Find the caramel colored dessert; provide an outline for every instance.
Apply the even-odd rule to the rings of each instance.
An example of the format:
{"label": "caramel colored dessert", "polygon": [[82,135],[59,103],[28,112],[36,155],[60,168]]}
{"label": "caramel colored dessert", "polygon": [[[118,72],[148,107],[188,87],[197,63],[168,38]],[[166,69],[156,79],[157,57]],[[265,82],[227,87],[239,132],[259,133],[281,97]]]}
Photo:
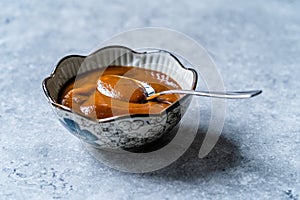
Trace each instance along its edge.
{"label": "caramel colored dessert", "polygon": [[[111,117],[132,114],[157,114],[161,112],[179,99],[180,95],[173,94],[163,95],[154,100],[148,101],[143,101],[146,94],[144,88],[132,81],[125,79],[119,79],[116,77],[105,75],[117,75],[132,78],[146,83],[153,87],[157,93],[166,90],[177,89],[181,89],[177,82],[164,73],[152,70],[133,67],[117,66],[111,66],[104,69],[97,70],[86,73],[79,76],[75,79],[67,83],[61,92],[60,97],[60,103],[72,109],[72,111],[86,117],[93,119],[102,119]],[[98,89],[100,86],[103,90],[103,86],[110,95],[105,94]]]}

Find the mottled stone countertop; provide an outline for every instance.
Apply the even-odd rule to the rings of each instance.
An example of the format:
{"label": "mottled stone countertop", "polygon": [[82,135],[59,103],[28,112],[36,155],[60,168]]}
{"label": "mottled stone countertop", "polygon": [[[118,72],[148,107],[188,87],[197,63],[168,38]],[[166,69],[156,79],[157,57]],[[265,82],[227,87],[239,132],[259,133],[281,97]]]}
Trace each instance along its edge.
{"label": "mottled stone countertop", "polygon": [[[0,199],[175,199],[300,199],[300,109],[299,91],[300,63],[300,2],[291,0],[287,1],[172,1],[168,0],[154,1],[98,1],[94,0],[65,2],[61,1],[15,1],[1,0],[0,5],[0,179]],[[134,28],[151,26],[170,28],[188,35],[204,46],[212,55],[224,80],[225,87],[229,89],[260,88],[265,91],[262,95],[251,100],[227,101],[226,119],[222,135],[212,152],[202,160],[197,157],[199,145],[196,141],[185,154],[173,164],[161,170],[144,174],[132,174],[117,171],[106,166],[89,154],[77,139],[72,136],[61,126],[44,98],[41,86],[42,79],[49,75],[58,59],[67,54],[76,53],[87,53],[112,35]],[[201,140],[201,132],[208,128],[205,119],[200,125],[198,140]]]}

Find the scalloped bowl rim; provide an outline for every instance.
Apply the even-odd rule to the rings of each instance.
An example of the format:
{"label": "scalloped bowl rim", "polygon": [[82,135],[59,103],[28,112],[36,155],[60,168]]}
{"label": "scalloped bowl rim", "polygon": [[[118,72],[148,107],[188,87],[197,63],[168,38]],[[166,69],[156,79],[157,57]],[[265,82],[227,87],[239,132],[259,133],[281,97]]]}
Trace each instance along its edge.
{"label": "scalloped bowl rim", "polygon": [[50,75],[43,80],[42,85],[43,90],[46,97],[49,103],[56,108],[59,109],[66,111],[84,118],[92,121],[100,123],[114,121],[117,119],[141,117],[161,116],[162,113],[167,112],[175,107],[176,104],[188,97],[188,95],[186,95],[182,97],[166,109],[165,109],[159,113],[155,114],[132,114],[120,115],[106,118],[102,119],[93,120],[85,116],[77,114],[78,113],[73,112],[71,108],[67,107],[56,102],[54,101],[49,93],[47,86],[47,81],[55,77],[56,73],[60,66],[62,62],[70,58],[75,57],[86,58],[95,54],[103,50],[111,48],[122,48],[127,50],[134,54],[144,55],[148,54],[157,53],[162,53],[166,54],[170,56],[185,70],[191,71],[193,74],[192,90],[195,90],[197,83],[198,79],[198,75],[195,69],[185,67],[176,56],[172,53],[166,50],[154,48],[146,48],[152,50],[144,50],[140,52],[124,46],[118,45],[112,45],[110,46],[106,46],[99,49],[89,54],[85,55],[72,54],[68,55],[65,56],[60,59],[55,66],[54,69]]}

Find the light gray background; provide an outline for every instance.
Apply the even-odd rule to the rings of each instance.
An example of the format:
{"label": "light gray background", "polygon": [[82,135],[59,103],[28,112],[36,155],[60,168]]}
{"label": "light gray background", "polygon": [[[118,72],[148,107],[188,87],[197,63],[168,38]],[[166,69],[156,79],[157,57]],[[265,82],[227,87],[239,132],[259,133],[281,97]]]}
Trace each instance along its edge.
{"label": "light gray background", "polygon": [[[154,2],[148,1],[131,1],[125,4],[120,1],[78,1],[66,4],[61,1],[49,1],[45,3],[38,1],[15,1],[1,0],[0,5],[0,187],[0,199],[46,198],[137,199],[230,199],[234,198],[253,199],[300,199],[300,132],[299,128],[300,104],[299,98],[300,24],[299,1],[252,1],[248,4],[243,1],[193,1],[179,2],[164,0]],[[50,74],[56,61],[65,54],[80,53],[85,54],[111,36],[125,30],[146,26],[159,26],[175,29],[190,36],[207,48],[215,60],[224,79],[225,88],[229,90],[259,88],[265,90],[262,96],[249,100],[228,101],[225,126],[221,137],[216,147],[205,159],[198,159],[197,154],[206,129],[209,117],[204,117],[199,128],[199,133],[194,144],[179,160],[163,170],[146,174],[126,174],[109,168],[99,162],[86,151],[78,140],[73,137],[60,125],[47,104],[41,89],[41,80]],[[203,106],[200,112],[209,114],[209,108]],[[203,105],[209,104],[208,100],[199,98]]]}

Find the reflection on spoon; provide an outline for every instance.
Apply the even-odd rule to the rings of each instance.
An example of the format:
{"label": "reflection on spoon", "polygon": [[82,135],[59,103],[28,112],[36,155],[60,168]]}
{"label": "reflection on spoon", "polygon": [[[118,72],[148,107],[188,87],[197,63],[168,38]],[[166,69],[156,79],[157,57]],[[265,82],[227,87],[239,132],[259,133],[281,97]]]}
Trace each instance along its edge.
{"label": "reflection on spoon", "polygon": [[112,75],[104,75],[99,78],[97,84],[97,90],[104,95],[112,98],[128,102],[136,103],[140,103],[145,101],[147,98],[147,91],[146,91],[144,86],[136,80],[124,76]]}
{"label": "reflection on spoon", "polygon": [[162,95],[169,94],[181,94],[202,96],[209,97],[220,98],[237,99],[241,99],[250,98],[258,95],[262,93],[262,90],[239,91],[225,92],[196,91],[192,90],[169,90],[163,91],[156,93],[154,89],[148,84],[144,82],[131,78],[123,76],[117,75],[103,75],[98,81],[97,88],[99,92],[109,97],[134,103],[141,103],[147,101],[153,100]]}

